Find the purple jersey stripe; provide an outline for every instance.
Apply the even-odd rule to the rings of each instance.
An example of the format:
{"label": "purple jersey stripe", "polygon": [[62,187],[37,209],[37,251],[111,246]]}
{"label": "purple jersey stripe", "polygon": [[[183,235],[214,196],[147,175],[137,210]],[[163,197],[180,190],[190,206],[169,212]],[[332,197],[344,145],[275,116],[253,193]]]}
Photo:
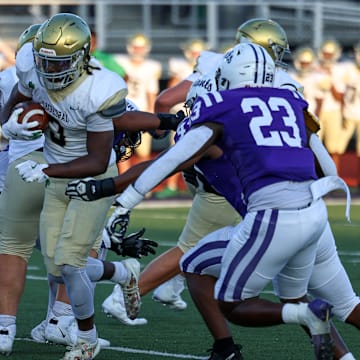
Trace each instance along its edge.
{"label": "purple jersey stripe", "polygon": [[[241,294],[244,286],[251,275],[257,266],[259,262],[268,248],[272,240],[276,226],[278,217],[278,210],[272,210],[270,215],[270,219],[268,228],[266,232],[265,237],[262,243],[257,252],[246,268],[242,273],[236,285],[234,293],[234,298],[238,298],[241,299]],[[250,241],[253,243],[255,242],[256,238],[255,238]]]}

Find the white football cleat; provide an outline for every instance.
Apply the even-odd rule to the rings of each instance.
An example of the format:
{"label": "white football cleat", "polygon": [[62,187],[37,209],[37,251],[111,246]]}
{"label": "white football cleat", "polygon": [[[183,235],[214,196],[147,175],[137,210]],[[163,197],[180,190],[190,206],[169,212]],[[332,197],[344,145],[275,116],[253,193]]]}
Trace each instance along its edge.
{"label": "white football cleat", "polygon": [[78,339],[78,342],[70,348],[68,352],[65,353],[63,358],[60,360],[91,360],[95,358],[99,353],[101,348],[100,345],[99,341],[93,344],[87,342],[82,339]]}
{"label": "white football cleat", "polygon": [[41,323],[34,327],[31,331],[31,338],[36,342],[40,343],[44,343],[46,342],[45,333],[46,324],[47,324],[46,320],[43,320]]}
{"label": "white football cleat", "polygon": [[133,326],[138,325],[147,325],[147,319],[143,318],[130,319],[127,314],[125,307],[123,292],[119,284],[115,285],[112,293],[106,298],[102,304],[102,311],[109,317],[113,317],[120,321],[122,324],[127,325]]}
{"label": "white football cleat", "polygon": [[184,279],[181,275],[178,275],[173,278],[165,282],[156,288],[153,293],[152,299],[165,305],[172,309],[181,311],[187,309],[187,303],[182,299],[180,294],[184,289],[184,285],[183,283],[185,280],[181,283],[181,278]]}
{"label": "white football cleat", "polygon": [[14,324],[6,327],[0,327],[0,354],[5,355],[7,356],[11,354],[14,340],[16,333],[16,325]]}
{"label": "white football cleat", "polygon": [[45,330],[45,337],[46,341],[52,343],[65,345],[70,346],[75,344],[77,339],[77,324],[75,318],[72,316],[66,315],[68,316],[54,316],[50,318],[46,325]]}
{"label": "white football cleat", "polygon": [[140,311],[141,305],[141,298],[138,286],[138,281],[140,273],[140,264],[137,260],[133,258],[128,258],[130,259],[123,260],[122,263],[128,271],[128,278],[124,284],[119,284],[122,288],[126,313],[131,320],[136,319]]}

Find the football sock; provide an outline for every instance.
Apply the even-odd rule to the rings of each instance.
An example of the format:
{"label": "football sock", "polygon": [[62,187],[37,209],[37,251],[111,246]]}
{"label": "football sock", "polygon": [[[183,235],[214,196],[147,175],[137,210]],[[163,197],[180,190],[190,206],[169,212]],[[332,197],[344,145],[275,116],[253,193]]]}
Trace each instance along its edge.
{"label": "football sock", "polygon": [[73,316],[73,313],[71,305],[63,302],[61,301],[55,301],[55,303],[52,310],[54,315],[57,316]]}
{"label": "football sock", "polygon": [[285,324],[286,323],[297,324],[306,325],[307,304],[308,303],[304,303],[292,304],[288,303],[283,305],[282,312],[282,318]]}
{"label": "football sock", "polygon": [[355,360],[355,359],[352,353],[348,353],[346,354],[339,359],[340,360]]}
{"label": "football sock", "polygon": [[231,353],[235,345],[232,337],[229,337],[225,338],[214,340],[213,349],[216,353],[222,353],[226,354],[227,352]]}
{"label": "football sock", "polygon": [[8,315],[0,315],[0,326],[3,327],[8,327],[16,324],[16,316]]}
{"label": "football sock", "polygon": [[97,339],[97,334],[95,324],[94,327],[91,329],[86,331],[78,330],[78,338],[80,338],[85,341],[92,344],[96,343]]}
{"label": "football sock", "polygon": [[184,287],[185,278],[183,275],[179,274],[173,278],[173,288],[174,292],[176,295],[180,295],[183,290],[184,290],[185,286]]}
{"label": "football sock", "polygon": [[128,272],[127,270],[121,262],[111,262],[113,263],[115,268],[114,273],[110,280],[116,283],[124,284],[128,279]]}

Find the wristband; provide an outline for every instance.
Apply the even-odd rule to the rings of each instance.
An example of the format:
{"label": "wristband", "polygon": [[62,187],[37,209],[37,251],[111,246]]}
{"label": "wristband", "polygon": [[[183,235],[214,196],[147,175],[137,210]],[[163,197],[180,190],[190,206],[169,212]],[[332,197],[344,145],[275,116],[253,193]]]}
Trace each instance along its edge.
{"label": "wristband", "polygon": [[133,185],[129,185],[121,195],[116,199],[116,203],[125,208],[129,209],[129,210],[133,208],[143,200],[144,196],[144,195],[140,194],[134,187]]}
{"label": "wristband", "polygon": [[105,197],[112,196],[116,194],[115,183],[113,179],[114,178],[107,178],[100,181],[100,192],[102,196],[100,197]]}

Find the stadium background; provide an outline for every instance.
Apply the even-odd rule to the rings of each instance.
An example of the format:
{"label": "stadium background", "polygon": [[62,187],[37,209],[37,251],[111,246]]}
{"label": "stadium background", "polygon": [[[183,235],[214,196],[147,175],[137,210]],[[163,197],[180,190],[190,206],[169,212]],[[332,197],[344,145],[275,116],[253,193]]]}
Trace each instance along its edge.
{"label": "stadium background", "polygon": [[[267,17],[279,22],[287,32],[292,52],[299,46],[308,45],[317,49],[323,40],[329,38],[336,38],[343,47],[343,60],[352,57],[352,46],[360,40],[360,0],[344,1],[330,0],[324,1],[302,0],[281,1],[257,0],[97,0],[12,0],[10,6],[7,0],[0,0],[0,38],[10,43],[15,48],[19,34],[30,24],[42,22],[55,13],[71,11],[83,17],[97,33],[98,48],[113,53],[126,53],[126,38],[136,32],[143,32],[152,39],[151,57],[162,62],[163,68],[160,89],[165,88],[167,81],[167,68],[169,56],[182,56],[181,44],[191,38],[201,38],[207,41],[211,49],[222,51],[233,43],[235,29],[247,19],[255,17]],[[341,163],[339,173],[351,187],[358,187],[357,170],[359,166],[354,152],[355,142],[351,141]],[[152,142],[155,151],[161,150],[168,145],[168,138],[163,141]],[[291,65],[291,57],[287,60]]]}

